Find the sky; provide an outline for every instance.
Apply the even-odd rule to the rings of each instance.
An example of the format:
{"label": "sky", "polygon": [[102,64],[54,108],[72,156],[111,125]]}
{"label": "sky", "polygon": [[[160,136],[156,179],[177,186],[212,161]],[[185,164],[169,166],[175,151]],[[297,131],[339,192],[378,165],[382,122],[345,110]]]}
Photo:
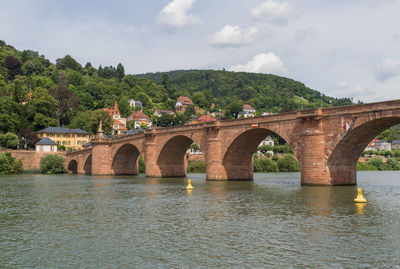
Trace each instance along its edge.
{"label": "sky", "polygon": [[68,54],[83,65],[90,61],[94,67],[123,64],[127,74],[134,74],[182,69],[207,69],[269,73],[288,77],[302,82],[309,87],[334,97],[352,97],[356,101],[370,102],[400,99],[400,0],[334,0],[295,0],[291,1],[269,0],[150,0],[2,0],[0,11],[0,39],[20,50],[31,49],[44,55],[54,63],[57,58],[61,58]]}

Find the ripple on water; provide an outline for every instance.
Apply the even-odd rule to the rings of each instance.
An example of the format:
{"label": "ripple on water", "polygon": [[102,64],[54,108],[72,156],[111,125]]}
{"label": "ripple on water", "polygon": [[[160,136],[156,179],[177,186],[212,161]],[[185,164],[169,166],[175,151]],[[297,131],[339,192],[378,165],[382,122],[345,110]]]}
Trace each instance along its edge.
{"label": "ripple on water", "polygon": [[400,227],[400,193],[399,172],[388,172],[373,173],[359,173],[359,184],[368,200],[367,204],[361,208],[352,203],[357,187],[316,187],[300,186],[299,174],[256,174],[254,182],[206,182],[201,174],[191,175],[194,192],[185,191],[185,179],[146,179],[139,177],[42,176],[26,175],[12,178],[0,177],[0,267],[16,267],[51,268],[55,267],[116,268],[126,267],[141,268],[155,267],[166,268],[252,268],[281,267],[304,268],[392,268],[399,265]]}

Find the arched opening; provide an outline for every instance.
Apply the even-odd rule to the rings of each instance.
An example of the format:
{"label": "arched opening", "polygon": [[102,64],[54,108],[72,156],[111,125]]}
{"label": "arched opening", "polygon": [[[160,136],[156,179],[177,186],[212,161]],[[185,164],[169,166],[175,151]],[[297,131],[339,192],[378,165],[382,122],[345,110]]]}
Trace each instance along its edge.
{"label": "arched opening", "polygon": [[139,159],[140,153],[139,151],[134,145],[130,144],[125,144],[120,147],[114,156],[112,164],[112,169],[115,175],[137,175],[139,171]]}
{"label": "arched opening", "polygon": [[193,140],[185,136],[180,135],[172,138],[164,145],[158,157],[157,161],[162,177],[181,177],[186,176],[186,172],[185,157],[187,151],[192,144]]}
{"label": "arched opening", "polygon": [[335,184],[356,184],[356,165],[359,158],[370,142],[381,133],[393,126],[400,123],[400,118],[396,117],[390,117],[388,118],[384,118],[368,121],[360,125],[353,129],[350,129],[348,133],[342,138],[333,150],[327,162],[332,183]]}
{"label": "arched opening", "polygon": [[84,173],[87,174],[91,174],[92,170],[92,155],[89,155],[85,162],[84,167]]}
{"label": "arched opening", "polygon": [[[283,138],[271,130],[261,128],[257,128],[246,131],[235,138],[228,148],[223,159],[223,164],[228,180],[253,180],[253,170],[261,172],[277,172],[280,165],[282,170],[286,172],[293,171],[299,171],[299,165],[293,154],[293,151]],[[275,148],[278,146],[282,151],[277,153]],[[261,169],[257,170],[259,168],[255,162],[260,162]],[[272,144],[268,141],[274,137]],[[264,150],[257,150],[264,146]]]}
{"label": "arched opening", "polygon": [[76,160],[71,160],[68,165],[68,169],[67,167],[68,171],[69,171],[74,174],[77,174],[78,166],[78,164]]}
{"label": "arched opening", "polygon": [[186,153],[186,158],[187,162],[186,167],[186,172],[189,173],[206,173],[206,170],[205,155],[200,149],[200,148],[196,143],[192,143],[189,147]]}

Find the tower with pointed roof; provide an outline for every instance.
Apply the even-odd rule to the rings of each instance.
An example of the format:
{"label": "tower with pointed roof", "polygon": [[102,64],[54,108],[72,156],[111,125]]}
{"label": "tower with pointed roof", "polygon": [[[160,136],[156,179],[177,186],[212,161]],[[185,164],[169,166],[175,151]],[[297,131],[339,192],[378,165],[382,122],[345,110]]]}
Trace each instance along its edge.
{"label": "tower with pointed roof", "polygon": [[118,106],[117,101],[115,101],[114,106],[113,108],[104,108],[104,110],[109,112],[111,117],[113,121],[113,127],[112,125],[113,133],[114,134],[121,135],[127,131],[126,124],[126,118],[121,118],[120,112]]}

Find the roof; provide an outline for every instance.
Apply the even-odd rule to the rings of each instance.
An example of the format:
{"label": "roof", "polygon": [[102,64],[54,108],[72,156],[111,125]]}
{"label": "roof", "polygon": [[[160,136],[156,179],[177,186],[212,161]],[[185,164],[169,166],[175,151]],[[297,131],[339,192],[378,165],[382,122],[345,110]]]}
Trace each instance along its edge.
{"label": "roof", "polygon": [[255,110],[253,111],[257,110],[250,105],[246,104],[244,104],[243,107],[244,111],[245,109],[248,110]]}
{"label": "roof", "polygon": [[209,122],[214,121],[216,121],[215,117],[214,117],[211,115],[202,115],[204,116],[200,116],[198,119],[199,123]]}
{"label": "roof", "polygon": [[174,112],[170,110],[157,110],[156,109],[155,114],[159,114],[164,115],[164,114],[169,115],[174,114]]}
{"label": "roof", "polygon": [[41,130],[35,133],[61,133],[70,134],[74,133],[79,134],[87,134],[89,133],[85,131],[77,128],[78,129],[72,129],[61,127],[48,127],[46,128]]}
{"label": "roof", "polygon": [[400,144],[400,140],[394,140],[393,139],[392,144]]}
{"label": "roof", "polygon": [[143,120],[140,118],[146,118],[147,121],[151,121],[149,116],[145,114],[141,111],[136,111],[138,112],[135,112],[128,116],[127,119],[129,121],[138,121]]}
{"label": "roof", "polygon": [[47,137],[42,138],[38,143],[37,141],[36,145],[55,145],[57,146],[58,144],[49,138]]}
{"label": "roof", "polygon": [[127,129],[125,124],[122,122],[118,120],[114,120],[113,123],[119,125],[119,126],[121,125],[124,127],[121,128],[117,128],[121,130],[126,130]]}
{"label": "roof", "polygon": [[193,104],[192,100],[188,97],[184,96],[180,96],[176,99],[179,101],[184,105],[193,105]]}
{"label": "roof", "polygon": [[137,129],[132,129],[128,130],[126,134],[128,135],[132,135],[144,132],[145,131],[141,128],[135,128]]}
{"label": "roof", "polygon": [[113,115],[120,114],[117,102],[115,100],[114,107],[112,108],[104,108],[102,109],[109,112],[111,117],[113,117]]}

